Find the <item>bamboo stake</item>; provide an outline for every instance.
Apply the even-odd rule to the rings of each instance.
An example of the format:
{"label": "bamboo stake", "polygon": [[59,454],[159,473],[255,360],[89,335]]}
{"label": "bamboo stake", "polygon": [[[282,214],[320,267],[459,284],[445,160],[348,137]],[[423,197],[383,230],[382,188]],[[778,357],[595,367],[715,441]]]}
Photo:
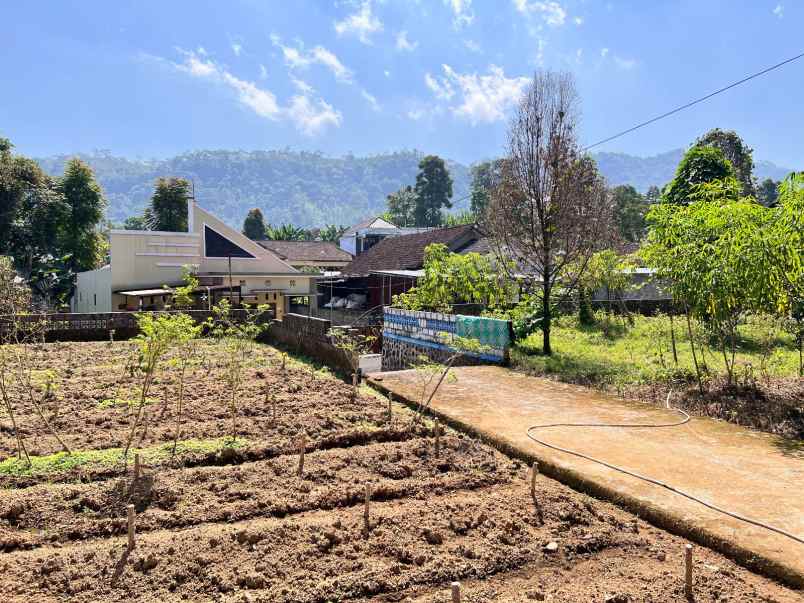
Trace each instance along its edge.
{"label": "bamboo stake", "polygon": [[132,504],[127,505],[128,536],[128,549],[133,550],[135,546],[135,506]]}
{"label": "bamboo stake", "polygon": [[370,530],[370,510],[371,488],[370,484],[366,484],[365,487],[364,510],[364,530],[367,536]]}
{"label": "bamboo stake", "polygon": [[393,394],[389,393],[388,396],[388,406],[387,410],[388,414],[388,423],[392,423],[393,419],[392,408],[392,398]]}
{"label": "bamboo stake", "polygon": [[304,463],[306,443],[306,435],[307,434],[303,433],[300,439],[299,452],[299,459],[297,473],[299,477],[303,477]]}
{"label": "bamboo stake", "polygon": [[140,480],[141,473],[141,469],[140,454],[135,452],[134,457],[134,479],[135,483]]}
{"label": "bamboo stake", "polygon": [[541,506],[536,495],[536,477],[539,471],[538,466],[538,462],[534,461],[532,465],[531,475],[530,492],[532,500],[538,516],[539,521],[543,524],[544,520],[543,511]]}
{"label": "bamboo stake", "polygon": [[451,587],[452,603],[461,603],[461,588],[459,582],[452,582]]}
{"label": "bamboo stake", "polygon": [[440,423],[437,418],[435,421],[435,456],[438,457],[440,452]]}
{"label": "bamboo stake", "polygon": [[692,555],[692,545],[688,544],[685,547],[685,596],[689,599],[693,599],[693,578]]}

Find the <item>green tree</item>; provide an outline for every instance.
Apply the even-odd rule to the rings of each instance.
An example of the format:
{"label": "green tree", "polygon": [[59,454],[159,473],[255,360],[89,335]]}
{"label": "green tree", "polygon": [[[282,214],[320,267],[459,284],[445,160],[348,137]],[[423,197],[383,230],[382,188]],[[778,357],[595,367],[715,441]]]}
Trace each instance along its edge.
{"label": "green tree", "polygon": [[442,222],[442,208],[452,208],[451,200],[453,193],[453,182],[443,159],[434,155],[428,155],[423,158],[419,164],[419,170],[414,188],[417,198],[417,203],[415,211],[415,225],[420,227],[439,226]]}
{"label": "green tree", "polygon": [[472,179],[470,197],[470,210],[478,219],[482,218],[490,201],[491,190],[500,184],[502,160],[498,160],[482,162],[471,167],[471,173]]}
{"label": "green tree", "polygon": [[151,199],[150,204],[146,211],[146,220],[149,230],[175,232],[186,232],[188,228],[187,201],[191,198],[190,182],[183,178],[172,178],[159,178],[156,182],[155,189]]}
{"label": "green tree", "polygon": [[515,286],[505,273],[494,266],[489,257],[475,253],[459,254],[451,253],[444,244],[431,244],[425,250],[423,269],[425,273],[418,280],[416,286],[394,298],[394,304],[400,307],[413,310],[427,310],[451,312],[454,305],[460,303],[478,304],[491,309],[506,305],[514,298]]}
{"label": "green tree", "polygon": [[664,193],[664,200],[669,203],[677,205],[688,205],[693,199],[696,185],[736,176],[734,169],[720,149],[708,146],[693,146],[686,153],[679,164],[674,178],[666,187]]}
{"label": "green tree", "polygon": [[135,230],[140,231],[148,229],[148,225],[145,216],[129,216],[123,221],[122,228],[125,230]]}
{"label": "green tree", "polygon": [[289,224],[283,224],[278,227],[274,227],[269,224],[266,228],[266,239],[270,240],[285,241],[305,241],[312,240],[311,233],[306,229]]}
{"label": "green tree", "polygon": [[770,178],[767,178],[761,182],[757,188],[757,200],[763,205],[767,207],[773,207],[776,205],[779,193],[778,190],[781,183]]}
{"label": "green tree", "polygon": [[753,176],[754,163],[753,158],[753,149],[747,146],[735,131],[725,131],[718,128],[714,128],[696,140],[695,146],[702,147],[710,147],[719,149],[731,164],[735,171],[737,179],[742,184],[742,196],[756,196],[756,188]]}
{"label": "green tree", "polygon": [[63,225],[61,250],[63,254],[70,256],[68,264],[73,271],[81,271],[92,270],[99,266],[105,251],[105,242],[97,228],[103,218],[106,202],[100,186],[96,181],[91,168],[77,157],[68,161],[63,177],[58,183],[58,189],[63,196],[66,204],[66,220]]}
{"label": "green tree", "polygon": [[243,225],[243,234],[250,239],[255,240],[263,240],[266,236],[266,226],[262,212],[259,208],[252,208],[248,213]]}
{"label": "green tree", "polygon": [[397,191],[388,195],[387,198],[388,214],[391,222],[399,226],[412,226],[416,224],[416,210],[418,203],[418,196],[410,185],[401,188]]}
{"label": "green tree", "polygon": [[343,226],[337,226],[332,224],[330,225],[326,225],[318,232],[318,237],[321,241],[336,242],[340,239],[343,233],[347,228]]}
{"label": "green tree", "polygon": [[620,236],[624,241],[633,243],[641,240],[646,232],[646,224],[645,215],[649,207],[647,200],[631,185],[621,185],[611,189],[612,198],[614,203],[614,217]]}

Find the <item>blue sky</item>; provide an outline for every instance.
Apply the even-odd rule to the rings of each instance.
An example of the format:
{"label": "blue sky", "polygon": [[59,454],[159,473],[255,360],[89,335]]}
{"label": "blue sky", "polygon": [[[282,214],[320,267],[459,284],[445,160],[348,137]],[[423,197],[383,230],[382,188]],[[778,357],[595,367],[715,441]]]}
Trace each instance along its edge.
{"label": "blue sky", "polygon": [[[586,145],[804,50],[801,34],[804,2],[789,0],[594,1],[590,0],[362,0],[116,1],[35,2],[6,2],[0,32],[5,45],[0,55],[0,135],[10,137],[20,152],[34,156],[104,149],[126,156],[161,157],[198,148],[319,150],[329,154],[364,154],[414,148],[466,162],[499,155],[504,145],[507,116],[521,88],[537,67],[572,71],[582,99],[582,140]],[[596,149],[650,155],[686,145],[710,127],[734,128],[755,150],[755,156],[790,167],[804,167],[804,59],[688,111]]]}

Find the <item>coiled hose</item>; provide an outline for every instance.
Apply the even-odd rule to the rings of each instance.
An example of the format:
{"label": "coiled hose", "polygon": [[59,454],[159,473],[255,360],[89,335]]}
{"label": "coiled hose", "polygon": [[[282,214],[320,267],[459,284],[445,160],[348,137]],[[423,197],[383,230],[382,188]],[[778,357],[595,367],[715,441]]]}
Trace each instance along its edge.
{"label": "coiled hose", "polygon": [[666,489],[715,511],[752,525],[774,532],[804,545],[804,538],[781,529],[725,509],[701,499],[691,494],[659,480],[649,477],[585,454],[549,443],[534,436],[531,432],[536,430],[557,427],[603,427],[626,428],[664,428],[682,426],[690,421],[690,415],[681,409],[670,406],[671,390],[668,394],[666,401],[666,409],[682,414],[683,419],[677,422],[653,424],[618,424],[596,423],[560,423],[531,425],[526,431],[528,437],[540,445],[596,463],[611,469]]}

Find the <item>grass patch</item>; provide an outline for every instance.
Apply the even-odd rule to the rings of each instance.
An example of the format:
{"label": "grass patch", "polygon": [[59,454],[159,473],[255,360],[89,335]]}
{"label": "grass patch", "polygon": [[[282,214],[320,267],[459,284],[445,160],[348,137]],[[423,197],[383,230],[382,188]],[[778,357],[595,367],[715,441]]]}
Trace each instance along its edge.
{"label": "grass patch", "polygon": [[[101,400],[97,405],[97,407],[102,409],[111,408],[124,407],[133,408],[139,406],[139,399],[113,398],[109,398]],[[158,402],[157,398],[147,397],[145,401],[145,405],[150,405]]]}
{"label": "grass patch", "polygon": [[[16,476],[36,476],[67,472],[79,467],[98,466],[113,466],[123,463],[123,448],[118,448],[73,451],[72,455],[62,452],[49,455],[30,457],[31,465],[14,457],[6,459],[0,463],[0,474]],[[193,439],[179,441],[176,450],[176,456],[191,454],[206,454],[215,453],[225,449],[240,449],[246,447],[250,441],[242,438],[223,437],[203,440]],[[172,442],[154,446],[129,450],[129,460],[133,459],[134,453],[139,453],[144,464],[157,464],[170,459],[173,446]]]}
{"label": "grass patch", "polygon": [[[575,316],[563,316],[553,324],[552,335],[553,356],[541,356],[541,332],[535,332],[512,349],[512,364],[516,367],[538,375],[552,375],[569,382],[593,385],[620,387],[658,383],[694,382],[695,370],[684,317],[677,317],[674,326],[678,363],[672,355],[669,317],[634,316],[634,325],[625,324],[620,317],[610,318],[608,325],[599,318],[596,324],[589,326],[580,325]],[[765,378],[796,377],[798,369],[798,354],[793,337],[783,331],[770,329],[762,320],[752,320],[740,326],[736,358],[736,377],[760,379]],[[700,361],[709,375],[726,373],[721,354],[716,341],[703,338],[695,343]]]}

